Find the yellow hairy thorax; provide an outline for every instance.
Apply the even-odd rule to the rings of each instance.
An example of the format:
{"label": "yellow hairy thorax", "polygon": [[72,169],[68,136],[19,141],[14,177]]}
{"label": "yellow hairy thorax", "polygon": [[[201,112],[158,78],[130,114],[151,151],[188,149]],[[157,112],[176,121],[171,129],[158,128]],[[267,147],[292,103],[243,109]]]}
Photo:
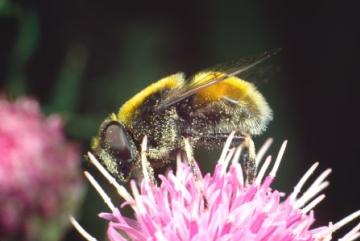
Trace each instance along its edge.
{"label": "yellow hairy thorax", "polygon": [[130,127],[134,116],[137,110],[144,102],[147,98],[153,94],[158,92],[164,89],[173,89],[182,87],[184,84],[184,77],[182,73],[179,73],[166,77],[150,85],[141,91],[121,106],[117,115],[119,121],[121,121],[125,126]]}

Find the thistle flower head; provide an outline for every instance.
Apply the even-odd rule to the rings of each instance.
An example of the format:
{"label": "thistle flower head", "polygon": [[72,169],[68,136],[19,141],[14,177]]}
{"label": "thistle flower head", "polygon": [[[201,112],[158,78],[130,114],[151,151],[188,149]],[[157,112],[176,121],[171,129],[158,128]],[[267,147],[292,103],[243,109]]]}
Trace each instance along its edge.
{"label": "thistle flower head", "polygon": [[80,160],[77,148],[72,144],[67,143],[64,137],[61,119],[57,116],[44,117],[36,101],[25,98],[12,103],[1,97],[0,102],[0,211],[0,237],[10,236],[16,238],[26,240],[29,236],[36,235],[33,226],[34,220],[49,220],[58,215],[62,207],[78,197],[81,186],[81,182],[78,177]]}
{"label": "thistle flower head", "polygon": [[[257,175],[254,183],[248,185],[244,179],[242,167],[238,160],[242,148],[233,149],[229,148],[233,134],[226,143],[222,154],[212,174],[208,173],[202,176],[196,164],[193,169],[189,158],[178,158],[176,172],[170,171],[165,175],[160,176],[161,183],[157,186],[144,167],[144,177],[139,188],[133,180],[131,184],[132,195],[113,180],[90,153],[90,159],[117,189],[119,193],[126,201],[119,207],[115,207],[90,174],[85,174],[98,190],[111,210],[111,213],[101,213],[99,216],[109,221],[107,235],[110,241],[131,240],[169,240],[173,241],[222,240],[242,240],[246,241],[275,240],[294,241],[331,240],[331,234],[348,222],[360,216],[360,211],[356,212],[337,223],[322,227],[314,228],[315,217],[313,208],[326,196],[319,194],[329,183],[325,180],[331,170],[324,171],[308,189],[299,196],[302,187],[319,163],[314,164],[295,187],[293,192],[287,196],[283,193],[272,189],[271,185],[274,179],[285,149],[286,141],[282,146],[271,171],[267,171],[271,162],[271,157],[266,158]],[[341,240],[353,240],[360,236],[360,223]],[[128,204],[134,211],[134,218],[125,217],[120,210]],[[258,165],[270,143],[269,140],[256,156]],[[143,155],[142,159],[143,167],[148,164]],[[77,223],[73,220],[74,224],[86,235]],[[94,240],[91,236],[86,237],[90,240]]]}

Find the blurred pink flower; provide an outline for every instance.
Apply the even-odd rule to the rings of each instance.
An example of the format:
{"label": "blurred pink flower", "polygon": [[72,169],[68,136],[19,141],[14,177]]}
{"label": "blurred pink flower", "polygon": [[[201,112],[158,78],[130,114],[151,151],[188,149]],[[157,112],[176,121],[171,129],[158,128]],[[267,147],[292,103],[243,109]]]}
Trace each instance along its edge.
{"label": "blurred pink flower", "polygon": [[[111,213],[101,213],[99,216],[109,221],[107,235],[110,241],[135,240],[158,240],[185,241],[216,240],[265,241],[269,240],[280,241],[296,241],[331,240],[332,233],[350,221],[360,216],[360,211],[356,212],[337,223],[313,229],[315,218],[313,208],[326,196],[317,194],[330,184],[325,180],[330,170],[323,172],[307,190],[298,198],[301,189],[305,182],[317,167],[318,163],[314,164],[295,187],[293,192],[286,197],[284,193],[274,190],[270,186],[274,179],[285,149],[286,141],[282,146],[271,171],[266,175],[272,157],[267,158],[258,173],[255,182],[250,185],[246,184],[241,166],[238,161],[242,148],[230,149],[231,135],[226,144],[213,174],[201,175],[197,166],[195,166],[195,176],[193,169],[189,167],[188,162],[178,157],[176,175],[172,170],[165,176],[160,176],[161,184],[157,186],[144,168],[144,176],[139,189],[134,181],[131,182],[132,196],[110,176],[90,153],[89,158],[117,189],[120,195],[126,200],[121,207],[128,205],[134,210],[134,219],[124,216],[119,209],[114,206],[108,197],[88,172],[86,176],[99,192],[112,211]],[[356,239],[359,235],[360,224],[341,239],[349,241]],[[257,155],[257,163],[259,164],[270,142],[267,142]],[[89,240],[95,240],[73,220],[75,226]],[[147,160],[143,157],[142,163],[144,167],[148,165]]]}
{"label": "blurred pink flower", "polygon": [[66,142],[63,132],[63,125],[61,119],[57,116],[44,117],[37,102],[26,98],[20,99],[12,103],[4,98],[0,98],[0,214],[0,237],[7,237],[27,239],[34,238],[36,228],[34,224],[40,219],[49,220],[62,214],[62,209],[79,198],[82,183],[79,179],[80,167],[80,159],[79,152],[75,146]]}

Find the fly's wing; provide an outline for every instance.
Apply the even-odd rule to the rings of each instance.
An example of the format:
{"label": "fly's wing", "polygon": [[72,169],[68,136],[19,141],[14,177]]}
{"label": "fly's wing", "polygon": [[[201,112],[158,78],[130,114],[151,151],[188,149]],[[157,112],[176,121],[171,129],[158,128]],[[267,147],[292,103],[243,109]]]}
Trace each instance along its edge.
{"label": "fly's wing", "polygon": [[160,110],[164,109],[181,101],[195,94],[201,90],[215,84],[220,82],[230,77],[235,76],[247,71],[255,66],[259,64],[276,54],[281,50],[277,49],[275,50],[267,51],[259,56],[251,58],[243,59],[239,61],[231,67],[225,68],[214,68],[207,74],[201,78],[196,80],[192,79],[190,81],[180,88],[171,90],[168,94],[159,104],[157,109]]}

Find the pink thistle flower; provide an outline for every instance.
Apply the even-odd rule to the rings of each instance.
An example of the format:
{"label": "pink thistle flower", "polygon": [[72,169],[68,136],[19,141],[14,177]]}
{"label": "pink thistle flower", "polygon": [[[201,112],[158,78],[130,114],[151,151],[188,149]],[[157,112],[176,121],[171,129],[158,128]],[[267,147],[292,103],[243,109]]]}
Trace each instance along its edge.
{"label": "pink thistle flower", "polygon": [[[238,161],[242,148],[229,148],[233,137],[232,133],[225,145],[224,149],[213,174],[201,175],[195,163],[195,171],[191,167],[189,151],[187,160],[178,157],[176,173],[170,171],[165,175],[159,177],[161,181],[160,185],[156,185],[147,170],[149,165],[143,154],[142,161],[144,177],[138,188],[135,181],[131,181],[132,196],[110,176],[93,155],[89,154],[90,159],[93,163],[116,188],[121,197],[126,199],[121,208],[128,204],[134,210],[134,219],[126,217],[121,213],[120,208],[115,207],[109,198],[90,174],[86,172],[85,175],[98,191],[110,208],[111,213],[101,213],[99,216],[109,221],[107,235],[110,241],[135,240],[166,240],[177,241],[224,240],[263,241],[271,240],[280,241],[316,241],[331,240],[331,234],[350,221],[360,216],[360,211],[355,212],[339,222],[322,227],[314,228],[315,217],[313,208],[326,196],[318,194],[329,184],[325,179],[330,174],[330,169],[324,171],[303,194],[299,196],[302,187],[319,164],[315,163],[296,185],[293,192],[288,196],[270,187],[273,181],[285,150],[286,141],[282,146],[270,172],[267,171],[271,162],[271,157],[267,157],[256,176],[256,181],[249,186],[244,179],[242,168]],[[345,241],[354,240],[360,236],[360,223],[340,240]],[[73,218],[72,223],[83,235],[87,240],[96,240],[87,233]],[[257,160],[258,167],[267,148],[271,143],[271,139],[258,151]],[[145,138],[143,149],[147,146]],[[185,150],[190,145],[185,143]]]}
{"label": "pink thistle flower", "polygon": [[39,240],[40,230],[45,230],[40,221],[47,223],[53,222],[57,217],[59,221],[56,225],[65,226],[64,217],[60,223],[60,216],[77,202],[80,196],[82,183],[78,175],[80,170],[80,155],[75,145],[66,142],[63,132],[63,125],[59,116],[52,116],[45,118],[42,114],[38,103],[34,100],[23,98],[12,103],[4,98],[0,98],[0,214],[0,238],[28,240],[36,238]]}

